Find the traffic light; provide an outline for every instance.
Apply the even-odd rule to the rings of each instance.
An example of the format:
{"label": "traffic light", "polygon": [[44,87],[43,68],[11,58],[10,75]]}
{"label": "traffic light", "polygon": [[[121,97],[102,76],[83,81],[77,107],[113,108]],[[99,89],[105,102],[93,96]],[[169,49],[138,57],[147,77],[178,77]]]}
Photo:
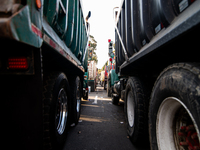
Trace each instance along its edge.
{"label": "traffic light", "polygon": [[109,54],[110,56],[113,52],[113,41],[112,43],[111,39],[108,40],[109,44],[108,46],[109,50]]}

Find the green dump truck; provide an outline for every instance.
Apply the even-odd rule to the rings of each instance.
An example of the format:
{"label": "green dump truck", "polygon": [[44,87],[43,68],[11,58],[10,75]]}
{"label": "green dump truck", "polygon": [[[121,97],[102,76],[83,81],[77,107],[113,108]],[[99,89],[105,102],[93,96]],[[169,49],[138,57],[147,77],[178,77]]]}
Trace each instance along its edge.
{"label": "green dump truck", "polygon": [[3,138],[2,146],[5,146],[6,149],[51,149],[60,149],[65,141],[68,130],[71,124],[77,124],[80,116],[81,108],[81,100],[83,89],[84,72],[87,72],[87,50],[89,31],[89,26],[88,19],[91,14],[90,11],[84,19],[81,0],[0,0],[0,39],[1,47],[0,54],[0,81],[1,89],[0,94],[2,105],[2,130],[1,134]]}

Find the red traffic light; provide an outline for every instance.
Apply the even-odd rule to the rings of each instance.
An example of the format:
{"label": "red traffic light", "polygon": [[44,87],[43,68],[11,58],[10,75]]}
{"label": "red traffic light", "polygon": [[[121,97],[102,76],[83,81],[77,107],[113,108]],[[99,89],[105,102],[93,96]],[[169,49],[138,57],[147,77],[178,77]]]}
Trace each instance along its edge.
{"label": "red traffic light", "polygon": [[111,41],[111,39],[108,39],[109,44]]}

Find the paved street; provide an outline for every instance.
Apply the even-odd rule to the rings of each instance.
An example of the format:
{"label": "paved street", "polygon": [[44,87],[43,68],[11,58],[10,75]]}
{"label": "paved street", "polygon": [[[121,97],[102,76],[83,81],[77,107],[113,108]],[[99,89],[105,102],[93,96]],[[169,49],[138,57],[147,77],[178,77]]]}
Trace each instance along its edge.
{"label": "paved street", "polygon": [[82,110],[80,119],[79,123],[76,127],[72,127],[68,134],[68,137],[63,150],[148,150],[148,148],[145,149],[137,148],[132,144],[128,138],[126,131],[126,126],[123,107],[123,102],[120,102],[119,106],[116,106],[111,103],[111,98],[108,98],[105,90],[101,87],[97,87],[96,91],[89,94],[89,98],[87,101],[83,100],[82,103]]}

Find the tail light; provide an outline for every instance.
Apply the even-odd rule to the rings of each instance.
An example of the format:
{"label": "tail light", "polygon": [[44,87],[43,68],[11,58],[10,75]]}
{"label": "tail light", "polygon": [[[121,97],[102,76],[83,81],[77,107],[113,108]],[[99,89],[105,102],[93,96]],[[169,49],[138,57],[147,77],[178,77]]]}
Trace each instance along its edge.
{"label": "tail light", "polygon": [[87,80],[87,75],[84,75],[84,80]]}
{"label": "tail light", "polygon": [[26,57],[19,57],[15,58],[9,58],[8,61],[8,68],[11,69],[21,69],[25,70],[28,69],[28,62]]}
{"label": "tail light", "polygon": [[36,0],[35,3],[36,1],[36,5],[38,9],[40,9],[42,5],[41,2],[41,0]]}

